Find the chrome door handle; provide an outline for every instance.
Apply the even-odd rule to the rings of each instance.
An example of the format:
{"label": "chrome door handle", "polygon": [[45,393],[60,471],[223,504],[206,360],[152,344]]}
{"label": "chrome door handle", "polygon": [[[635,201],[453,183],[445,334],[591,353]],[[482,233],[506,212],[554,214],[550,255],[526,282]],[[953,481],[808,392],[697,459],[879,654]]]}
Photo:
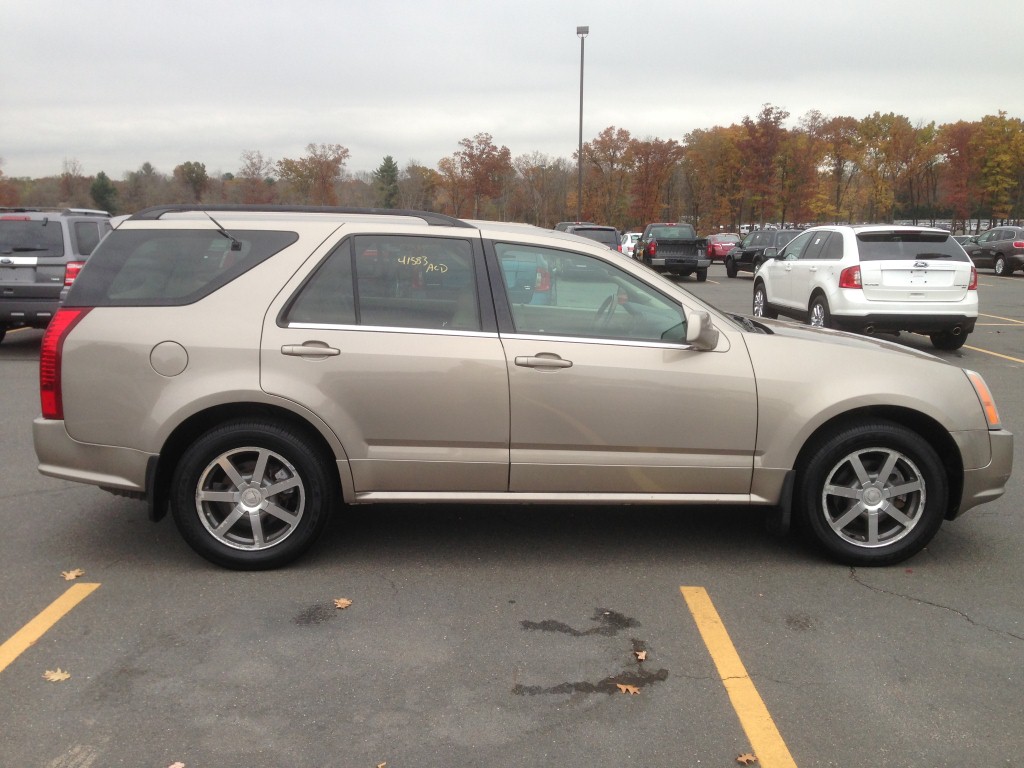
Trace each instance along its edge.
{"label": "chrome door handle", "polygon": [[517,356],[514,361],[516,366],[544,369],[558,369],[570,368],[573,364],[571,361],[562,359],[556,355],[542,353],[535,356]]}
{"label": "chrome door handle", "polygon": [[285,345],[281,347],[281,353],[285,355],[312,358],[323,358],[331,356],[338,356],[341,350],[327,346],[324,342],[307,342],[301,345]]}

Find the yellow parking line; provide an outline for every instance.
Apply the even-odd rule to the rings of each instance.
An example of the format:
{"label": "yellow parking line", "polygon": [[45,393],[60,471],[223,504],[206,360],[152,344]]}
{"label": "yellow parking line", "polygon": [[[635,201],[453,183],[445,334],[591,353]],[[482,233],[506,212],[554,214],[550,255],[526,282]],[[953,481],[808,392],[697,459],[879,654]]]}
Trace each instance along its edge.
{"label": "yellow parking line", "polygon": [[964,348],[974,351],[994,356],[1014,362],[1024,364],[1024,360],[988,350],[968,345],[964,345]]}
{"label": "yellow parking line", "polygon": [[698,587],[679,587],[712,658],[755,755],[761,768],[796,768],[796,765],[770,715],[740,659],[718,614],[705,589]]}
{"label": "yellow parking line", "polygon": [[22,653],[36,642],[60,619],[101,585],[98,583],[81,583],[71,587],[60,597],[0,646],[0,673]]}
{"label": "yellow parking line", "polygon": [[1002,320],[1006,321],[1012,324],[1024,325],[1024,321],[1017,319],[998,316],[983,313],[979,315],[982,317],[990,317],[995,319]]}

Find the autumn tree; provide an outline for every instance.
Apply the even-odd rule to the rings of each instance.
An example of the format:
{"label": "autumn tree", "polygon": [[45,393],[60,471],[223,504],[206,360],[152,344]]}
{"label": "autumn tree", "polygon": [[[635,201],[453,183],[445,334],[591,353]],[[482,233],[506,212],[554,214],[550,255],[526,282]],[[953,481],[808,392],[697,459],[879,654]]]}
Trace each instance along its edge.
{"label": "autumn tree", "polygon": [[383,158],[382,164],[373,172],[373,184],[376,194],[377,206],[384,208],[395,208],[399,197],[399,189],[398,185],[399,175],[399,168],[392,156],[388,155]]}
{"label": "autumn tree", "polygon": [[19,198],[17,190],[12,183],[5,178],[3,170],[3,158],[0,156],[0,206],[9,207],[17,206]]}
{"label": "autumn tree", "polygon": [[583,153],[586,183],[582,216],[587,220],[595,220],[601,223],[617,225],[626,219],[629,209],[630,175],[632,168],[631,136],[628,131],[610,125],[591,141],[583,144]]}
{"label": "autumn tree", "polygon": [[828,118],[821,128],[820,134],[824,150],[824,163],[829,181],[829,207],[821,212],[821,218],[830,219],[837,223],[841,221],[848,191],[857,173],[858,165],[858,121],[850,116]]}
{"label": "autumn tree", "polygon": [[210,180],[204,163],[193,161],[188,161],[175,167],[173,173],[175,181],[190,193],[194,202],[200,202],[204,192],[210,187]]}
{"label": "autumn tree", "polygon": [[1021,185],[1022,172],[1020,154],[1021,135],[1024,130],[1021,119],[1010,119],[1003,110],[996,115],[982,118],[975,137],[978,154],[980,176],[979,183],[992,220],[1002,221],[1020,217]]}
{"label": "autumn tree", "polygon": [[81,163],[77,159],[70,158],[63,160],[62,171],[60,178],[60,203],[76,207],[84,207],[89,205],[88,189],[89,183],[84,175]]}
{"label": "autumn tree", "polygon": [[782,124],[789,114],[786,110],[765,103],[755,121],[746,115],[741,122],[746,132],[740,145],[744,163],[744,177],[753,213],[753,218],[763,224],[771,217],[776,216],[779,191],[778,156],[786,131]]}
{"label": "autumn tree", "polygon": [[707,130],[698,129],[686,135],[684,143],[685,155],[681,164],[691,194],[690,207],[690,218],[705,231],[722,225],[734,230],[742,223],[744,202],[746,195],[742,182],[743,160],[740,148],[745,132],[742,126],[733,125],[727,128],[717,126]]}
{"label": "autumn tree", "polygon": [[510,150],[506,146],[497,147],[489,133],[478,133],[473,139],[465,138],[458,143],[463,148],[455,152],[451,159],[455,168],[442,169],[442,174],[447,176],[450,171],[453,178],[460,180],[473,203],[472,214],[473,218],[479,218],[482,204],[485,200],[492,201],[502,193],[507,178],[513,173]]}
{"label": "autumn tree", "polygon": [[348,149],[338,144],[319,144],[311,143],[306,146],[307,155],[298,159],[285,158],[275,163],[279,177],[293,186],[302,200],[317,205],[337,205],[335,185],[341,176],[345,164],[350,154]]}
{"label": "autumn tree", "polygon": [[435,170],[422,165],[415,161],[410,161],[400,175],[398,182],[399,201],[400,207],[407,209],[434,211],[436,193],[441,181],[440,174]]}
{"label": "autumn tree", "polygon": [[665,140],[654,138],[641,141],[633,140],[630,145],[632,202],[630,210],[630,219],[637,221],[649,222],[672,217],[668,205],[669,187],[675,170],[685,153],[684,148],[673,139]]}
{"label": "autumn tree", "polygon": [[244,150],[240,157],[242,164],[238,172],[238,180],[241,193],[241,202],[245,204],[264,204],[273,202],[275,198],[275,188],[271,174],[274,168],[274,162],[269,158],[265,158],[259,150]]}

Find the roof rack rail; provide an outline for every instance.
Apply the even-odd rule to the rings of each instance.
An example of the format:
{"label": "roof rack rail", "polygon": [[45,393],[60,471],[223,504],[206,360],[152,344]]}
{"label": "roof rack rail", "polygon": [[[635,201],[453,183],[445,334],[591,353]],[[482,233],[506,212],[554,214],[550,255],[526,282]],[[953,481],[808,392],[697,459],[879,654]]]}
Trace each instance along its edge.
{"label": "roof rack rail", "polygon": [[95,209],[88,209],[53,206],[18,206],[16,207],[0,207],[0,212],[15,213],[41,212],[48,213],[59,213],[65,215],[110,216],[109,212]]}
{"label": "roof rack rail", "polygon": [[221,212],[314,213],[401,216],[419,218],[429,225],[470,228],[476,228],[464,221],[447,215],[432,212],[402,209],[367,208],[326,206],[225,204],[221,205],[176,204],[150,207],[139,211],[131,216],[129,220],[159,220],[164,214],[179,212]]}

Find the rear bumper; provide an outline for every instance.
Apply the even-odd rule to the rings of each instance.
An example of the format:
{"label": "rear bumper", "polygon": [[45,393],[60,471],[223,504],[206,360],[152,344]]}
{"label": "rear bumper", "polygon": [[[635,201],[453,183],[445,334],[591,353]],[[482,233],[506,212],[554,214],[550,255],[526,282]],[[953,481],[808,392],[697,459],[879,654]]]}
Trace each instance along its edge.
{"label": "rear bumper", "polygon": [[43,298],[5,297],[0,294],[0,324],[9,325],[22,325],[40,328],[46,328],[59,306],[59,296],[55,295],[51,298]]}
{"label": "rear bumper", "polygon": [[840,329],[857,332],[888,332],[907,331],[928,334],[946,331],[968,334],[974,331],[977,318],[963,314],[946,314],[894,315],[879,313],[852,316],[832,313],[833,324]]}
{"label": "rear bumper", "polygon": [[667,269],[697,269],[708,268],[711,264],[711,260],[705,257],[675,257],[669,256],[667,257],[655,257],[650,260],[651,266],[656,267],[661,267]]}
{"label": "rear bumper", "polygon": [[67,432],[63,421],[44,419],[38,416],[33,423],[33,437],[39,472],[47,476],[99,486],[106,489],[134,495],[146,494],[147,465],[152,454],[121,447],[84,443],[74,440]]}

